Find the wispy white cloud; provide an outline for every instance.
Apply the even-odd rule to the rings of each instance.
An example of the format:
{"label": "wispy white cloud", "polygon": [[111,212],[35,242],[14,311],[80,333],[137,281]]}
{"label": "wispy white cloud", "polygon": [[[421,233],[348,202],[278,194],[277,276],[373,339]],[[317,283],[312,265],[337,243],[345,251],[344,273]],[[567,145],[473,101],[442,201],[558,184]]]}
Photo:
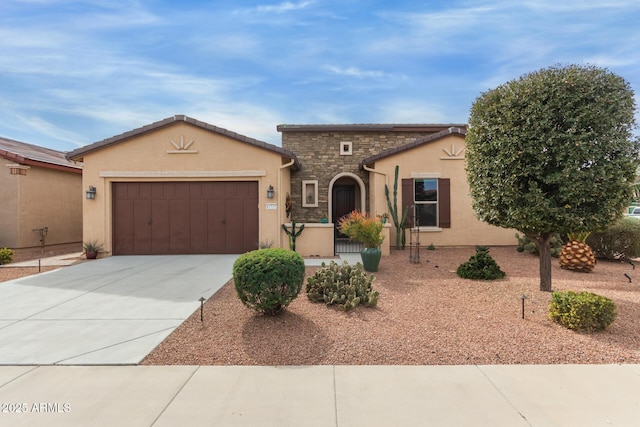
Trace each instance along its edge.
{"label": "wispy white cloud", "polygon": [[272,4],[260,5],[250,8],[237,9],[235,13],[246,13],[269,14],[278,14],[290,12],[305,9],[311,6],[315,2],[311,1],[303,1],[295,3],[293,2],[288,1],[276,4]]}
{"label": "wispy white cloud", "polygon": [[64,129],[57,125],[37,116],[23,116],[19,115],[18,118],[19,123],[30,128],[30,129],[50,138],[71,143],[77,147],[81,147],[87,143],[82,134]]}
{"label": "wispy white cloud", "polygon": [[376,107],[376,115],[375,119],[377,122],[396,123],[447,123],[451,121],[451,117],[448,117],[443,111],[443,106],[426,101],[400,99],[396,99],[385,103]]}
{"label": "wispy white cloud", "polygon": [[326,68],[331,72],[338,75],[343,76],[359,78],[381,78],[386,76],[385,72],[374,70],[363,70],[359,68],[355,67],[346,67],[346,68],[334,66],[327,66]]}
{"label": "wispy white cloud", "polygon": [[176,114],[185,114],[246,135],[278,144],[277,123],[412,122],[459,122],[467,119],[471,102],[481,92],[533,70],[558,63],[589,63],[614,69],[640,90],[640,26],[640,3],[634,0],[524,0],[456,0],[435,3],[370,1],[366,8],[352,1],[268,0],[252,2],[151,2],[139,0],[0,0],[0,135],[47,145],[74,148],[78,141],[91,142]]}

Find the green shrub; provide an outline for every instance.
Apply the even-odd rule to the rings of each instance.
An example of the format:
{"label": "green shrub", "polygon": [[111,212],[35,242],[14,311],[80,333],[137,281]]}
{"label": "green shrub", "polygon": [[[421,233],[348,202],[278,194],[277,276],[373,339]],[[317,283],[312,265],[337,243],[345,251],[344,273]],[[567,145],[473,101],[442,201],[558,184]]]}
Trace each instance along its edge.
{"label": "green shrub", "polygon": [[317,270],[313,276],[307,279],[306,292],[309,299],[313,302],[323,302],[329,305],[336,305],[341,309],[347,311],[361,304],[371,308],[377,304],[379,292],[372,290],[372,283],[375,279],[374,275],[367,276],[361,263],[357,263],[356,266],[351,266],[345,260],[341,266],[332,260],[328,267],[323,261],[321,269]]}
{"label": "green shrub", "polygon": [[[517,250],[518,252],[522,252],[526,251],[537,256],[539,253],[537,245],[533,242],[525,235],[520,236],[520,234],[516,232],[515,236],[518,241]],[[562,250],[563,242],[561,238],[559,233],[554,233],[551,238],[550,243],[550,248],[551,256],[557,258],[559,257]]]}
{"label": "green shrub", "polygon": [[476,248],[476,252],[469,260],[458,267],[456,272],[460,277],[469,279],[480,280],[492,280],[504,278],[505,274],[500,268],[494,259],[489,254],[489,248],[478,246]]}
{"label": "green shrub", "polygon": [[14,253],[13,250],[6,248],[0,248],[0,264],[8,264],[12,262]]}
{"label": "green shrub", "polygon": [[554,321],[561,324],[566,327],[573,330],[590,332],[593,331],[603,330],[613,322],[616,316],[616,308],[615,303],[608,298],[587,292],[563,291],[565,292],[553,292],[551,301],[549,307],[549,317]]}
{"label": "green shrub", "polygon": [[303,258],[295,252],[279,248],[269,248],[252,251],[241,255],[235,262],[233,268],[233,277],[236,291],[240,300],[244,304],[260,313],[268,315],[275,315],[283,311],[300,293],[305,278],[305,266]]}
{"label": "green shrub", "polygon": [[625,217],[612,225],[604,231],[591,233],[586,242],[592,249],[598,258],[613,260],[635,258],[640,256],[640,219],[637,218]]}

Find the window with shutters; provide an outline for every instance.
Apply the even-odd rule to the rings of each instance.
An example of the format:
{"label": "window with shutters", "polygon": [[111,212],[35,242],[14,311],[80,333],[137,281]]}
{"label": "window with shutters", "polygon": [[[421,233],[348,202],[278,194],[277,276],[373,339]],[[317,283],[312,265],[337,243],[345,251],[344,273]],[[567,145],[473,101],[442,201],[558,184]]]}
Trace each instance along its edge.
{"label": "window with shutters", "polygon": [[402,208],[409,207],[406,225],[408,227],[433,228],[451,228],[450,195],[450,179],[446,178],[411,178],[402,180]]}
{"label": "window with shutters", "polygon": [[419,179],[414,179],[414,188],[415,222],[418,226],[433,227],[438,227],[438,179],[433,179],[421,178]]}

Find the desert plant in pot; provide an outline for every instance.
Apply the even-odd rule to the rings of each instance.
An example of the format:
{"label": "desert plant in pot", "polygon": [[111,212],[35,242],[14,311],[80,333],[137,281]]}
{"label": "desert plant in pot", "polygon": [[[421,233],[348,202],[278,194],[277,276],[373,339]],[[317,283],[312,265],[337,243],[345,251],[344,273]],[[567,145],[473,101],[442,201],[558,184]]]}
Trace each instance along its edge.
{"label": "desert plant in pot", "polygon": [[91,241],[90,241],[83,243],[83,249],[85,253],[87,259],[96,259],[98,255],[99,252],[103,249],[102,245],[95,240]]}
{"label": "desert plant in pot", "polygon": [[362,259],[365,270],[371,272],[376,272],[378,268],[381,257],[381,251],[380,246],[385,238],[382,233],[383,225],[379,218],[371,217],[356,210],[340,219],[338,226],[341,232],[349,237],[350,239],[355,240],[363,244],[364,248],[361,252]]}

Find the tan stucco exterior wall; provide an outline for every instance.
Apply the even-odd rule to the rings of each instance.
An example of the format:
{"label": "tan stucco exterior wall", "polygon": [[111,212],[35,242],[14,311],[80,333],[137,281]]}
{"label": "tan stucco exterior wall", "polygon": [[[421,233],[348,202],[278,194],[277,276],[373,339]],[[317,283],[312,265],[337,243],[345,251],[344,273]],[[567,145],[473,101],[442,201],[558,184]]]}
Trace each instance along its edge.
{"label": "tan stucco exterior wall", "polygon": [[7,246],[13,248],[23,248],[40,246],[40,235],[33,229],[48,227],[45,244],[50,245],[81,242],[82,238],[82,179],[81,174],[33,166],[28,169],[27,175],[10,175],[8,170],[0,170],[0,197],[1,202],[0,215],[2,226],[0,233],[0,246]]}
{"label": "tan stucco exterior wall", "polygon": [[[83,200],[84,220],[83,241],[96,240],[102,244],[107,255],[112,252],[112,217],[111,184],[115,182],[205,181],[256,181],[259,186],[259,241],[264,242],[273,242],[276,247],[281,240],[279,228],[285,217],[284,202],[289,182],[289,169],[283,166],[285,160],[281,155],[184,122],[177,122],[167,127],[158,129],[84,155],[83,188],[88,188],[90,184],[96,187],[96,196],[94,200]],[[272,200],[267,198],[267,190],[270,185],[274,186],[275,196]]]}
{"label": "tan stucco exterior wall", "polygon": [[6,247],[13,248],[18,248],[19,235],[20,231],[19,226],[19,189],[20,179],[27,177],[16,175],[10,175],[8,168],[4,167],[4,163],[10,163],[0,158],[0,189],[0,248]]}
{"label": "tan stucco exterior wall", "polygon": [[[378,173],[370,172],[370,197],[371,213],[376,215],[388,212],[384,188],[386,182],[388,184],[392,203],[395,165],[399,165],[398,189],[398,209],[400,210],[402,196],[401,179],[418,177],[414,174],[428,174],[433,177],[449,178],[451,183],[451,228],[431,229],[421,228],[420,241],[422,246],[433,244],[437,246],[492,245],[513,245],[517,243],[514,236],[516,231],[495,227],[479,221],[474,214],[465,171],[464,150],[464,139],[456,135],[451,135],[377,161],[373,168]],[[392,227],[391,233],[392,245],[395,245],[395,227]],[[409,241],[409,230],[407,230],[407,244]]]}

